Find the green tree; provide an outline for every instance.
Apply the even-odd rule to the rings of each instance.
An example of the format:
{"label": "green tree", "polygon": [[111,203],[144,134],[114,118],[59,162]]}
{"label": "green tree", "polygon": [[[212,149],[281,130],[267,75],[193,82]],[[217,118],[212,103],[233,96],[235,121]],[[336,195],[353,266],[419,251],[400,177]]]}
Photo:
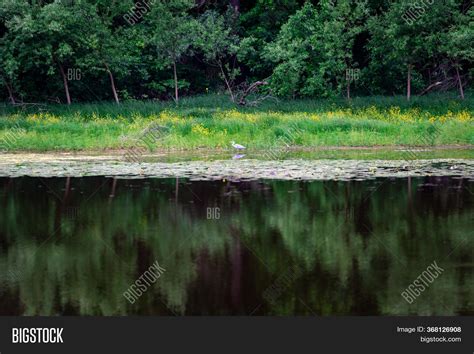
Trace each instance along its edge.
{"label": "green tree", "polygon": [[224,82],[233,102],[235,102],[235,98],[233,90],[233,84],[236,77],[240,72],[235,66],[229,63],[229,59],[234,59],[235,64],[235,57],[239,49],[239,37],[235,34],[231,24],[227,21],[225,17],[219,14],[215,11],[208,11],[201,16],[199,23],[199,32],[196,42],[198,48],[203,52],[206,62],[211,65],[218,68],[220,73],[220,77]]}
{"label": "green tree", "polygon": [[146,15],[145,22],[150,33],[149,44],[156,50],[156,56],[159,61],[159,66],[166,68],[172,67],[173,71],[174,89],[174,98],[177,103],[179,100],[179,86],[177,70],[177,66],[179,62],[186,54],[190,54],[196,36],[197,24],[196,20],[191,17],[188,12],[193,6],[193,2],[188,0],[175,0],[164,3],[160,2],[155,3],[151,9],[150,13]]}
{"label": "green tree", "polygon": [[275,93],[282,95],[296,95],[303,92],[307,77],[317,70],[316,65],[316,54],[310,38],[315,36],[317,32],[316,21],[318,15],[315,7],[307,2],[305,6],[289,18],[288,22],[283,25],[275,41],[269,44],[265,49],[264,57],[275,64],[273,71],[271,83]]}
{"label": "green tree", "polygon": [[[460,97],[464,100],[464,94],[463,85],[460,73],[460,69],[462,69],[462,61],[471,66],[474,61],[474,48],[472,44],[474,41],[474,8],[472,8],[465,13],[462,10],[457,12],[455,19],[455,23],[451,26],[450,26],[442,43],[442,49],[446,56],[451,60],[456,71],[456,76],[460,93]],[[458,7],[459,10],[462,7]]]}
{"label": "green tree", "polygon": [[89,25],[89,21],[94,15],[94,8],[85,1],[79,0],[72,2],[57,0],[49,4],[37,3],[29,6],[30,10],[14,18],[9,24],[9,29],[16,38],[16,43],[22,47],[22,57],[28,57],[28,66],[43,66],[49,75],[53,75],[58,68],[62,79],[67,103],[71,103],[67,69],[76,68],[77,60],[86,50],[85,40],[91,33],[92,29]]}
{"label": "green tree", "polygon": [[[267,46],[265,56],[276,64],[273,74],[272,83],[276,92],[287,95],[317,96],[329,96],[340,93],[345,81],[346,70],[356,64],[353,58],[353,47],[357,36],[364,29],[364,20],[367,14],[366,2],[360,1],[334,3],[324,2],[317,7],[307,3],[289,19],[287,23],[283,26],[276,40]],[[348,95],[350,86],[350,80],[347,86]]]}
{"label": "green tree", "polygon": [[365,25],[369,10],[367,1],[354,0],[350,1],[325,2],[321,4],[321,10],[320,17],[322,18],[323,24],[315,40],[320,46],[320,52],[322,56],[321,65],[323,71],[331,73],[335,80],[330,77],[327,79],[335,81],[338,93],[341,90],[345,82],[347,98],[350,99],[350,88],[351,82],[355,81],[354,72],[358,65],[354,58],[353,52],[357,36],[361,34],[365,29]]}
{"label": "green tree", "polygon": [[239,18],[242,38],[239,53],[239,58],[249,69],[251,73],[259,77],[268,77],[271,73],[273,69],[273,62],[266,59],[263,53],[265,48],[270,42],[274,41],[283,24],[287,22],[289,17],[295,13],[301,6],[302,1],[298,0],[256,0],[253,5],[251,2],[242,4],[247,7],[251,7],[242,12]]}
{"label": "green tree", "polygon": [[28,57],[29,53],[28,49],[24,45],[22,37],[17,35],[16,30],[22,23],[22,19],[28,16],[31,16],[30,7],[26,0],[15,1],[11,0],[2,0],[0,8],[0,28],[3,28],[4,30],[0,38],[0,78],[7,89],[9,101],[14,105],[16,102],[14,92],[14,87],[16,86],[20,72],[22,67],[25,67],[31,63]]}
{"label": "green tree", "polygon": [[13,42],[9,36],[5,36],[0,39],[0,78],[3,82],[8,92],[8,97],[11,103],[14,104],[16,103],[14,96],[13,90],[14,84],[16,80],[19,68],[19,64],[14,55],[14,51]]}
{"label": "green tree", "polygon": [[[112,12],[104,10],[114,6],[116,1],[103,1],[102,6],[108,5],[102,12],[99,7],[95,6],[93,15],[89,20],[90,35],[84,39],[87,50],[84,55],[78,58],[78,65],[82,68],[91,72],[106,73],[109,79],[112,93],[116,103],[120,102],[115,79],[114,73],[124,76],[128,74],[128,67],[134,60],[129,49],[131,43],[127,41],[129,38],[124,39],[123,28],[113,28],[113,20],[121,13],[116,11]],[[123,8],[126,12],[129,8]],[[137,38],[132,38],[133,42]]]}
{"label": "green tree", "polygon": [[368,26],[371,35],[371,39],[368,46],[369,48],[371,64],[368,69],[375,75],[379,75],[379,80],[386,80],[391,71],[396,80],[402,76],[404,70],[406,77],[406,89],[407,99],[410,100],[412,92],[413,81],[416,77],[416,86],[421,86],[423,82],[420,72],[428,66],[437,63],[443,59],[442,50],[443,44],[446,40],[446,34],[456,16],[457,10],[462,1],[456,0],[449,0],[441,2],[425,3],[414,5],[410,0],[403,0],[395,2],[391,2],[386,11],[370,19]]}

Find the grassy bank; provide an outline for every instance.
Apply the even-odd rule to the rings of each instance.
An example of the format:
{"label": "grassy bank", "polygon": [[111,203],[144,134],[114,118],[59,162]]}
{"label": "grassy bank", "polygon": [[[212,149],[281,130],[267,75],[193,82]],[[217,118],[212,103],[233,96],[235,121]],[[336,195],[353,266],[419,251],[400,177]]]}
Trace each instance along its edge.
{"label": "grassy bank", "polygon": [[383,97],[357,98],[350,102],[343,100],[313,100],[267,101],[257,108],[236,108],[223,96],[210,95],[184,99],[178,106],[173,103],[147,102],[127,102],[120,105],[106,103],[88,104],[35,106],[19,108],[4,106],[0,112],[0,148],[9,151],[31,150],[35,151],[58,150],[90,150],[113,149],[136,146],[141,133],[153,122],[168,128],[168,132],[156,143],[156,148],[193,149],[198,147],[217,148],[228,147],[232,139],[252,149],[260,149],[283,144],[308,147],[337,146],[450,145],[454,144],[465,145],[474,144],[474,99],[467,99],[462,102],[448,96],[436,96],[415,98],[409,103],[402,97]]}

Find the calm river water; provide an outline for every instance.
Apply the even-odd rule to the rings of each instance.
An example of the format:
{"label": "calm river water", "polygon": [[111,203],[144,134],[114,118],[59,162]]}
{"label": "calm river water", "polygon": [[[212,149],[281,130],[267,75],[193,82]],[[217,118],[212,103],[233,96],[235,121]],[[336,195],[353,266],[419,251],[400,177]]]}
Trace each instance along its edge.
{"label": "calm river water", "polygon": [[[184,179],[117,179],[96,177],[78,178],[0,178],[0,315],[410,315],[474,315],[474,180],[450,177],[390,178],[361,181],[317,181],[311,182],[270,180],[245,182],[213,181],[191,182]],[[165,271],[132,305],[122,294],[156,261]],[[434,261],[443,271],[411,304],[400,294]]]}

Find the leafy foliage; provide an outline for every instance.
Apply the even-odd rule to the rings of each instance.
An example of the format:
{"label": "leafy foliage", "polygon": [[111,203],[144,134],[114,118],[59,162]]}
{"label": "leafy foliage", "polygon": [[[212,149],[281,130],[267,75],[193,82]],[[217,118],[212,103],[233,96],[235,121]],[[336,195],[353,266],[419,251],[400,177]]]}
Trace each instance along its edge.
{"label": "leafy foliage", "polygon": [[[64,102],[63,92],[70,93],[72,101],[111,100],[112,95],[117,99],[178,98],[178,90],[185,94],[205,93],[209,89],[232,92],[233,85],[269,78],[273,95],[293,97],[330,97],[357,94],[403,94],[411,86],[415,95],[439,80],[449,83],[457,82],[460,88],[467,86],[473,74],[474,11],[469,0],[449,0],[430,3],[405,0],[349,0],[345,1],[257,0],[241,3],[224,0],[212,1],[175,0],[159,1],[73,0],[0,0],[0,77],[4,88],[0,90],[0,97],[12,101],[34,102],[49,100]],[[64,80],[68,70],[82,70],[82,80]],[[360,76],[355,80],[347,74],[353,70],[360,70]],[[445,84],[436,87],[456,88]]]}

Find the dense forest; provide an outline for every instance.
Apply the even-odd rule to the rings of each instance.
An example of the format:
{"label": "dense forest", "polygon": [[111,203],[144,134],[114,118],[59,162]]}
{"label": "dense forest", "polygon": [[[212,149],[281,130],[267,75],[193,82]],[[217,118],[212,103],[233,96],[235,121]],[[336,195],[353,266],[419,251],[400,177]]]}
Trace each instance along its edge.
{"label": "dense forest", "polygon": [[142,0],[137,2],[127,0],[0,0],[0,78],[2,82],[0,100],[11,103],[42,102],[65,103],[110,100],[118,101],[134,99],[178,99],[183,95],[205,94],[211,92],[227,93],[235,103],[245,103],[245,97],[253,93],[283,97],[330,97],[358,95],[420,95],[435,91],[456,90],[461,98],[474,71],[474,11],[469,0],[322,0],[318,1],[286,0]]}

